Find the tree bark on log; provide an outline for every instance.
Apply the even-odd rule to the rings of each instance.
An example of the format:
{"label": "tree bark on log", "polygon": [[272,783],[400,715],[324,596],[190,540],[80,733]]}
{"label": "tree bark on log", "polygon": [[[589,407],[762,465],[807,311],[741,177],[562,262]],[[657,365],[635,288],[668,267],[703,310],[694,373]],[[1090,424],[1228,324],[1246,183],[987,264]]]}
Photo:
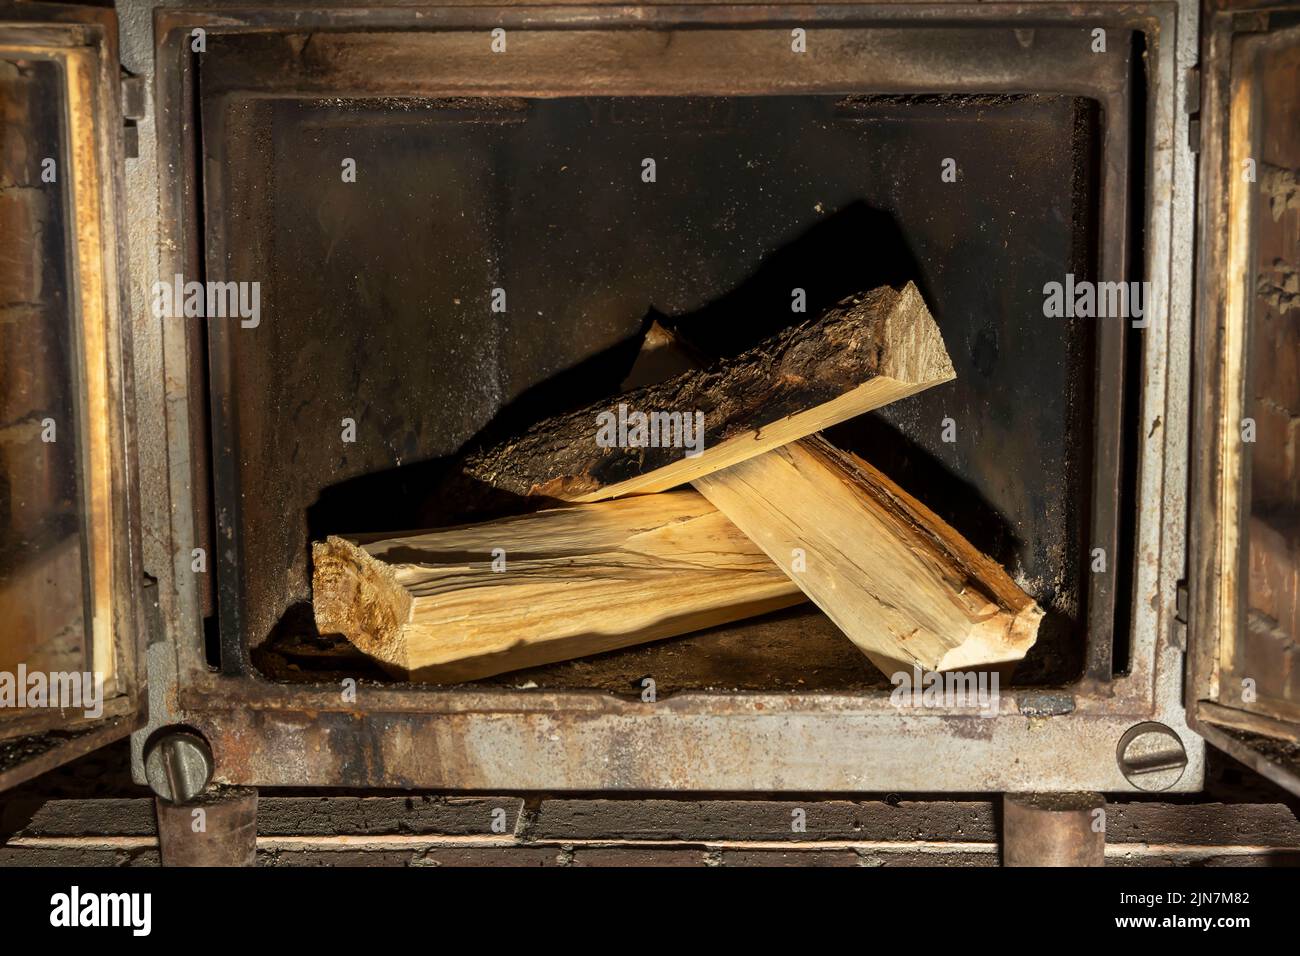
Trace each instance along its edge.
{"label": "tree bark on log", "polygon": [[[886,286],[845,300],[816,319],[788,329],[750,351],[659,383],[639,387],[614,399],[542,421],[517,438],[469,456],[461,476],[516,495],[585,502],[670,489],[955,377],[955,373],[938,330],[914,284],[899,291]],[[659,433],[628,435],[651,444],[607,447],[597,441],[602,422],[620,419],[622,413],[702,414],[703,438],[700,454],[688,456],[686,448],[658,442]]]}

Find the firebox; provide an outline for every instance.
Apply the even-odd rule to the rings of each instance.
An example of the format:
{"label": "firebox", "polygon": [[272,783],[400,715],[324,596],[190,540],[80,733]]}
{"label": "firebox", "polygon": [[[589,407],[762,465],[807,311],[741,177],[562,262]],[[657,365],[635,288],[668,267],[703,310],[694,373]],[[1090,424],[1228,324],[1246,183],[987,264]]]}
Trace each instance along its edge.
{"label": "firebox", "polygon": [[[521,4],[246,5],[0,6],[4,210],[33,226],[4,240],[4,433],[0,594],[20,627],[0,660],[61,660],[111,675],[100,716],[22,710],[0,720],[0,780],[8,784],[131,731],[137,772],[178,734],[201,743],[213,783],[252,786],[757,792],[1197,791],[1207,739],[1277,780],[1296,786],[1296,523],[1295,386],[1300,20],[1293,8],[1169,1],[1129,3]],[[882,675],[811,604],[627,649],[456,684],[422,686],[397,680],[312,621],[311,543],[328,535],[414,529],[458,520],[437,479],[467,444],[617,391],[651,320],[669,320],[736,347],[789,323],[792,288],[816,311],[864,289],[910,282],[921,291],[945,339],[957,378],[831,430],[1003,567],[1045,612],[1034,649],[1008,676],[995,713],[898,708]],[[1074,307],[1081,287],[1136,290],[1121,312]],[[186,284],[228,291],[224,314],[185,315]],[[44,419],[66,422],[66,440],[36,454]]]}

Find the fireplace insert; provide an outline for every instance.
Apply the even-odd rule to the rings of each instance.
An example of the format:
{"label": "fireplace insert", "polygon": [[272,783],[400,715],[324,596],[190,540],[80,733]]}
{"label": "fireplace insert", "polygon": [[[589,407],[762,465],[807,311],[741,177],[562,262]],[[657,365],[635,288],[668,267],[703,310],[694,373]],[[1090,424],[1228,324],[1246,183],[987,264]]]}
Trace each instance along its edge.
{"label": "fireplace insert", "polygon": [[[1293,9],[1165,3],[530,4],[118,5],[118,10],[0,4],[0,72],[6,114],[28,120],[22,143],[6,126],[1,198],[40,193],[42,223],[16,257],[43,263],[46,292],[3,299],[6,349],[40,349],[47,389],[19,408],[21,369],[5,354],[3,473],[10,496],[0,557],[4,602],[40,602],[23,639],[58,635],[67,654],[112,675],[102,716],[70,720],[25,710],[0,721],[0,781],[14,781],[132,730],[137,775],[168,740],[200,741],[204,783],[262,786],[739,791],[1193,791],[1200,787],[1205,739],[1294,786],[1300,691],[1288,645],[1296,627],[1295,368],[1296,289],[1298,22]],[[869,460],[1002,566],[1046,612],[1035,648],[1010,675],[995,716],[891,705],[891,684],[811,605],[656,643],[450,686],[403,684],[311,620],[311,542],[328,535],[428,527],[460,517],[432,488],[465,445],[618,391],[651,320],[687,327],[720,348],[738,348],[789,322],[789,290],[803,289],[811,313],[857,291],[913,281],[946,340],[957,379],[832,429],[832,440]],[[1053,311],[1049,288],[1139,288],[1140,312]],[[204,318],[161,307],[188,281],[229,289],[230,311]],[[12,427],[66,418],[69,443],[33,466]],[[59,573],[69,624],[24,582]],[[45,155],[63,158],[58,186],[24,179]],[[59,115],[42,115],[32,88],[58,91]]]}

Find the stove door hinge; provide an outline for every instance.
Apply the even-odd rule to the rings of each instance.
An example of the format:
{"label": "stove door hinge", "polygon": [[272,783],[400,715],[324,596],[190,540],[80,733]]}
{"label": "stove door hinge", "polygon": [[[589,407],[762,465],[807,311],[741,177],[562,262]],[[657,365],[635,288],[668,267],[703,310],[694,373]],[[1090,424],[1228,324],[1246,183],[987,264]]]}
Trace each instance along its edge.
{"label": "stove door hinge", "polygon": [[1170,631],[1171,643],[1180,650],[1186,651],[1189,614],[1189,592],[1187,580],[1180,580],[1176,586],[1176,598],[1174,619]]}
{"label": "stove door hinge", "polygon": [[123,70],[120,81],[121,101],[121,112],[123,120],[123,146],[126,158],[131,159],[139,158],[139,147],[138,121],[144,117],[147,106],[147,92],[144,77],[130,74]]}
{"label": "stove door hinge", "polygon": [[1199,65],[1188,68],[1186,76],[1185,91],[1185,110],[1189,116],[1188,129],[1188,145],[1191,152],[1198,153],[1200,144],[1201,74]]}

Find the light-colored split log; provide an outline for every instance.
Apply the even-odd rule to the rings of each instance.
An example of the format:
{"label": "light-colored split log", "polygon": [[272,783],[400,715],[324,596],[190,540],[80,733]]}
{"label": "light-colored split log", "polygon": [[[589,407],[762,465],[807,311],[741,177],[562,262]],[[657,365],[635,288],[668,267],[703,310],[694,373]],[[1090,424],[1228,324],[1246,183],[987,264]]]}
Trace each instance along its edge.
{"label": "light-colored split log", "polygon": [[969,670],[1022,659],[1035,640],[1043,612],[997,563],[983,554],[926,507],[865,461],[816,437],[785,446],[694,482],[695,487],[765,551],[883,672],[890,674],[917,666],[925,670]]}
{"label": "light-colored split log", "polygon": [[394,537],[330,538],[313,546],[315,617],[321,633],[339,633],[397,675],[419,682],[453,683],[606,651],[715,626],[802,602],[805,595],[755,544],[697,493],[687,490],[547,510],[489,522]]}

